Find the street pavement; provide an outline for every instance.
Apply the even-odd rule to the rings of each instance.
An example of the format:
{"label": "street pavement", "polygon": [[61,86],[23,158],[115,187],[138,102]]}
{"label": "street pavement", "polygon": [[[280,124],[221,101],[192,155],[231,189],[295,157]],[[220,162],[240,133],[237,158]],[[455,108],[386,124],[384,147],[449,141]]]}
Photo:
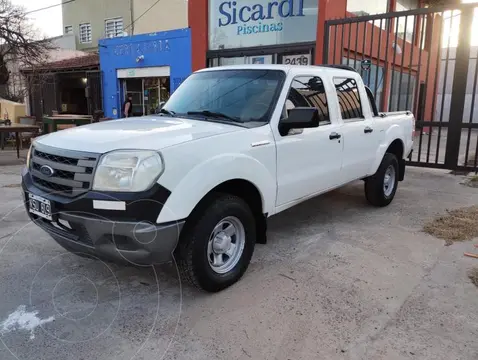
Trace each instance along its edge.
{"label": "street pavement", "polygon": [[445,247],[444,242],[422,232],[423,223],[447,210],[478,203],[478,191],[460,184],[461,178],[436,170],[409,169],[392,205],[383,209],[372,208],[365,203],[362,181],[305,203],[270,219],[268,245],[257,245],[251,266],[238,284],[218,294],[205,294],[181,283],[174,264],[153,268],[137,268],[90,260],[68,253],[28,220],[22,203],[20,188],[20,165],[0,166],[0,360],[48,360],[215,359],[365,359],[369,360],[428,359],[478,359],[478,290],[467,278],[467,271],[478,264],[478,260],[462,257],[465,251],[474,251],[471,241]]}

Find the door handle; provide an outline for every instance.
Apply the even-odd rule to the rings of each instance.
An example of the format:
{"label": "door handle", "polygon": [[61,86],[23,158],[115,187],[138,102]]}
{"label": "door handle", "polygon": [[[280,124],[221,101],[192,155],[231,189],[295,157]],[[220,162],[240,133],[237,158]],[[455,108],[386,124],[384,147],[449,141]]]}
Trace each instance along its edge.
{"label": "door handle", "polygon": [[341,135],[335,132],[334,132],[329,135],[329,139],[332,140],[340,139],[341,137]]}
{"label": "door handle", "polygon": [[369,127],[367,127],[364,129],[364,133],[368,134],[366,133],[372,133],[373,131],[373,129]]}

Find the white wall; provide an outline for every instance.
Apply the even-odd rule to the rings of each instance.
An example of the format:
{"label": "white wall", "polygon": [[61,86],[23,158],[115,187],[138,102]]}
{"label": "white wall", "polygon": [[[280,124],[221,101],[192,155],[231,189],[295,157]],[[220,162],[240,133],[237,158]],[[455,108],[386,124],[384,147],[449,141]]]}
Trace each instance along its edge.
{"label": "white wall", "polygon": [[69,34],[50,39],[53,46],[57,47],[60,49],[64,49],[75,50],[77,49],[75,35],[73,34]]}
{"label": "white wall", "polygon": [[[162,0],[154,6],[152,5],[158,1],[156,0],[133,0],[133,18],[137,20],[134,25],[134,35],[140,34],[157,32],[184,28],[188,27],[188,0]],[[144,13],[144,14],[139,20],[138,18]],[[149,11],[147,10],[152,6],[153,6]]]}

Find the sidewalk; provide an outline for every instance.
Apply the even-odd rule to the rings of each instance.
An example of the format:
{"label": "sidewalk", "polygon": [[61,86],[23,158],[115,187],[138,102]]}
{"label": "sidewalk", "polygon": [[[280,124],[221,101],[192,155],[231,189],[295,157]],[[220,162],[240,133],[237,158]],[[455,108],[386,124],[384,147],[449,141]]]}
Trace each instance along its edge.
{"label": "sidewalk", "polygon": [[17,165],[21,165],[25,164],[27,155],[28,149],[24,149],[20,151],[20,157],[19,159],[17,158],[16,149],[5,148],[4,150],[0,150],[0,167],[7,166]]}

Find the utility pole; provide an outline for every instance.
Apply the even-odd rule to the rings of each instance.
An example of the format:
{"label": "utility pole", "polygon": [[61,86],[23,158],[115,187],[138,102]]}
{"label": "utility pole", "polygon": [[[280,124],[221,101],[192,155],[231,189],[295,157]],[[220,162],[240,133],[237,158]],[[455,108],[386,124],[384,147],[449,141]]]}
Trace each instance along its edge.
{"label": "utility pole", "polygon": [[131,32],[132,37],[134,34],[134,0],[130,0],[130,16]]}

